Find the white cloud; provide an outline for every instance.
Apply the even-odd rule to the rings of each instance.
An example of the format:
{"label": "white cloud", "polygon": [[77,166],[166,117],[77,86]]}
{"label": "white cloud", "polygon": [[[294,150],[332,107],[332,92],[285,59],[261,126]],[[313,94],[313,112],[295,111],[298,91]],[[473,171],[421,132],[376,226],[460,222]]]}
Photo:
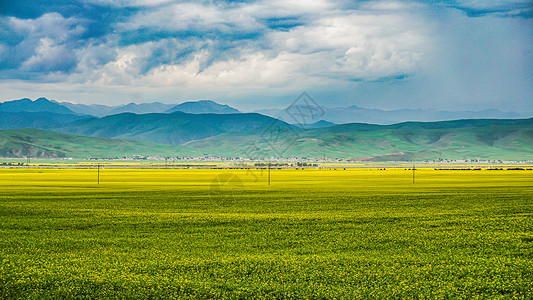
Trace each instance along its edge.
{"label": "white cloud", "polygon": [[[117,24],[111,24],[112,31],[101,37],[80,39],[89,23],[80,18],[66,18],[57,13],[46,14],[36,19],[8,18],[9,27],[23,36],[16,49],[5,43],[0,50],[21,61],[18,71],[40,73],[45,79],[64,80],[64,87],[91,97],[99,90],[103,98],[118,99],[120,94],[176,95],[205,98],[212,94],[218,97],[233,95],[243,98],[253,98],[257,95],[285,95],[304,90],[337,91],[348,98],[359,91],[358,86],[404,74],[410,75],[417,80],[425,76],[434,76],[432,90],[423,86],[414,87],[405,96],[421,102],[437,93],[444,103],[452,103],[447,97],[458,95],[465,99],[460,92],[470,88],[460,78],[470,78],[484,90],[496,89],[490,78],[483,74],[507,74],[506,86],[516,86],[518,97],[531,89],[520,87],[531,83],[531,73],[519,68],[520,63],[529,66],[521,52],[527,47],[517,42],[512,45],[516,51],[505,55],[497,54],[505,48],[497,46],[500,41],[521,40],[532,41],[523,25],[532,25],[529,20],[509,18],[498,23],[493,13],[490,17],[472,18],[450,6],[471,9],[519,8],[525,1],[451,1],[433,5],[421,1],[273,0],[262,0],[251,2],[195,1],[93,0],[98,3],[120,7],[137,6],[140,10]],[[521,75],[520,84],[513,84],[511,73],[517,69]],[[486,69],[483,58],[500,65]],[[493,95],[503,95],[507,88],[500,88]],[[497,24],[503,26],[488,29],[489,24]],[[382,90],[373,90],[369,95],[379,94]],[[498,36],[490,36],[489,32],[500,32]],[[476,27],[478,20],[488,21]],[[423,95],[415,95],[420,89],[425,91]],[[50,83],[49,89],[60,88]],[[484,92],[479,97],[492,97]],[[442,84],[438,78],[449,80]],[[456,20],[451,28],[449,20]]]}
{"label": "white cloud", "polygon": [[21,70],[25,71],[42,70],[51,71],[64,70],[65,64],[73,64],[73,59],[68,57],[73,55],[70,53],[68,48],[64,45],[57,45],[54,40],[47,38],[41,38],[39,44],[40,45],[36,48],[34,56],[32,56],[22,64]]}
{"label": "white cloud", "polygon": [[138,7],[142,6],[147,7],[157,6],[171,3],[176,1],[174,0],[90,0],[86,1],[88,2],[99,5],[105,5],[117,7]]}
{"label": "white cloud", "polygon": [[368,78],[376,78],[388,76],[398,73],[408,73],[415,70],[426,49],[424,45],[428,42],[427,32],[422,27],[422,23],[408,16],[400,16],[389,14],[371,15],[354,12],[352,14],[322,18],[310,26],[302,27],[286,32],[273,32],[270,37],[276,47],[307,58],[304,63],[307,72],[311,72],[311,74],[329,76],[335,73],[337,79]]}
{"label": "white cloud", "polygon": [[317,13],[325,11],[336,8],[332,2],[325,0],[273,0],[271,1],[265,1],[261,2],[262,5],[274,10],[284,10],[293,14],[312,13]]}
{"label": "white cloud", "polygon": [[21,19],[13,17],[9,17],[9,22],[13,30],[24,35],[26,40],[39,39],[44,37],[53,39],[58,43],[65,42],[81,34],[86,30],[82,23],[82,20],[75,18],[64,18],[60,13],[47,13],[36,19]]}
{"label": "white cloud", "polygon": [[[318,13],[321,9],[331,8],[333,4],[323,1],[316,1],[309,7],[303,7],[302,1],[294,1],[295,11],[302,12],[306,10],[318,12],[307,24],[287,30],[269,30],[256,40],[245,43],[237,43],[231,56],[216,52],[221,50],[197,46],[192,48],[196,49],[189,59],[176,62],[165,62],[145,74],[141,71],[159,44],[173,39],[175,44],[180,42],[173,38],[155,42],[150,42],[119,48],[117,59],[102,66],[88,78],[98,84],[172,87],[178,89],[225,91],[243,90],[250,91],[262,89],[302,89],[345,84],[346,80],[361,79],[375,79],[393,75],[413,72],[423,58],[428,34],[422,20],[409,11],[413,7],[390,2],[373,6],[361,11],[332,9]],[[271,14],[265,9],[260,9],[265,3],[247,5],[226,9],[222,7],[183,3],[136,16],[119,26],[127,29],[163,27],[169,30],[187,30],[192,26],[207,32],[211,30],[234,30],[243,26],[258,27],[260,23],[257,13],[264,17]],[[275,0],[269,8],[274,11],[285,10],[289,13],[289,4]],[[206,39],[199,39],[197,43],[205,43]],[[211,57],[217,58],[209,63]],[[401,9],[400,13],[392,9]]]}
{"label": "white cloud", "polygon": [[48,13],[36,19],[20,19],[13,17],[8,18],[6,23],[9,27],[13,35],[21,37],[19,41],[10,45],[10,57],[12,65],[19,66],[19,71],[26,72],[32,72],[41,76],[45,76],[47,72],[67,72],[76,66],[76,59],[73,51],[76,46],[78,37],[84,33],[86,29],[83,25],[83,21],[73,18],[65,18],[57,13]]}
{"label": "white cloud", "polygon": [[211,31],[232,32],[240,30],[256,30],[262,26],[250,15],[241,13],[241,9],[227,8],[225,6],[209,5],[204,5],[197,3],[177,3],[154,10],[143,12],[133,17],[126,22],[118,25],[120,29],[127,30],[135,30],[141,28],[149,28],[176,31],[184,31],[188,30],[206,32]]}

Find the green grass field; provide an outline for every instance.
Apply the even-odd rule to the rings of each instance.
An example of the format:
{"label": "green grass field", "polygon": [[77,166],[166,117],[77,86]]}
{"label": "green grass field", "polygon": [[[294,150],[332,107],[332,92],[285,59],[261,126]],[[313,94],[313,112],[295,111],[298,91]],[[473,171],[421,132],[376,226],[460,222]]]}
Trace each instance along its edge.
{"label": "green grass field", "polygon": [[410,170],[342,170],[272,170],[270,187],[265,172],[240,170],[101,170],[100,185],[96,184],[98,170],[38,169],[0,169],[0,298],[44,299],[49,298],[166,298],[280,298],[323,299],[339,298],[394,299],[532,299],[533,292],[533,171],[451,171],[419,170],[413,185]]}

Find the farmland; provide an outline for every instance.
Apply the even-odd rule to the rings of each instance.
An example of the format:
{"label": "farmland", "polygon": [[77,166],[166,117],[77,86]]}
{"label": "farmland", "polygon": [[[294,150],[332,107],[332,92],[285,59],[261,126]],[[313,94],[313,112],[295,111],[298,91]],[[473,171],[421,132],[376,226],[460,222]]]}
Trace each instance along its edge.
{"label": "farmland", "polygon": [[97,170],[93,169],[0,169],[0,298],[231,298],[338,298],[525,299],[533,296],[533,170],[486,170],[458,171],[422,169],[416,171],[416,181],[412,184],[412,171],[404,168],[271,170],[271,186],[265,170],[139,169],[102,169],[97,185]]}

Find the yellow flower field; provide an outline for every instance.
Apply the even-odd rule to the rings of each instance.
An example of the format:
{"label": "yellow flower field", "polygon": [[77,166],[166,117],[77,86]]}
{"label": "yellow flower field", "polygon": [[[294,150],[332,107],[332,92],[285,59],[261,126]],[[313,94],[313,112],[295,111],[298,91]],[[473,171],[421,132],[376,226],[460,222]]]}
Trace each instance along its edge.
{"label": "yellow flower field", "polygon": [[422,168],[415,170],[415,184],[409,167],[391,168],[378,166],[370,169],[272,169],[268,186],[268,170],[217,169],[101,169],[99,185],[97,169],[0,169],[0,298],[157,298],[212,298],[235,299],[245,298],[346,299],[404,298],[429,299],[527,299],[533,297],[533,170],[441,170]]}

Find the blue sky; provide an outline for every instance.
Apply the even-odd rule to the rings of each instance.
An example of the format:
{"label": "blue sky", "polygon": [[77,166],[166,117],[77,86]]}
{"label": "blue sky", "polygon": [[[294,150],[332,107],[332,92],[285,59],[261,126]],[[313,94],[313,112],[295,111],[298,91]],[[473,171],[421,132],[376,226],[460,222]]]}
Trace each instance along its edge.
{"label": "blue sky", "polygon": [[320,104],[331,107],[357,105],[362,107],[387,109],[410,108],[427,108],[455,110],[495,108],[510,111],[533,111],[533,5],[530,0],[382,1],[308,0],[233,1],[107,0],[43,0],[39,1],[0,1],[0,101],[41,96],[57,100],[81,103],[118,104],[155,101],[175,103],[187,100],[212,99],[245,110],[285,106],[305,90]]}

